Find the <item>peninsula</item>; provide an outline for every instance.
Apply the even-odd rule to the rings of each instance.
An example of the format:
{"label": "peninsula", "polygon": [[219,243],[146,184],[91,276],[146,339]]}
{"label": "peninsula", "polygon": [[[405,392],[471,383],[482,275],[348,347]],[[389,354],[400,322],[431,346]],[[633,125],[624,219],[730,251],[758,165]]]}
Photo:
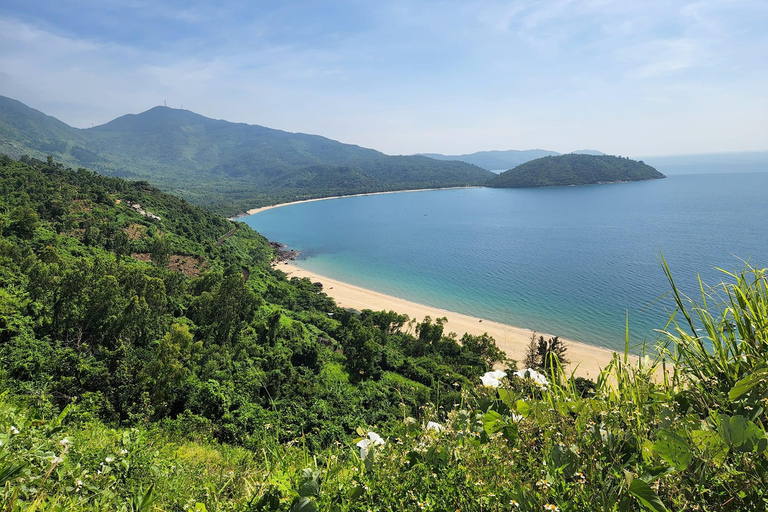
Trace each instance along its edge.
{"label": "peninsula", "polygon": [[637,181],[666,178],[663,174],[643,162],[615,156],[582,154],[566,154],[557,156],[549,156],[530,161],[502,173],[489,182],[488,186],[498,188],[524,188],[581,185]]}

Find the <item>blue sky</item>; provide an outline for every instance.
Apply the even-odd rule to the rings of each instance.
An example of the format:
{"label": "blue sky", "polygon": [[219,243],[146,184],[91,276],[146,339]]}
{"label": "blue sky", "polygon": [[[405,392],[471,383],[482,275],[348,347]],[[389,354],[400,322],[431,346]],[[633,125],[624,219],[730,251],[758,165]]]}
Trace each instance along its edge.
{"label": "blue sky", "polygon": [[395,154],[434,152],[453,154],[483,150],[544,148],[560,151],[589,148],[622,155],[651,155],[768,149],[768,2],[764,0],[702,1],[647,0],[457,1],[220,1],[4,0],[0,5],[0,92],[80,128],[99,124],[123,114],[141,112],[164,102],[212,117],[322,135]]}

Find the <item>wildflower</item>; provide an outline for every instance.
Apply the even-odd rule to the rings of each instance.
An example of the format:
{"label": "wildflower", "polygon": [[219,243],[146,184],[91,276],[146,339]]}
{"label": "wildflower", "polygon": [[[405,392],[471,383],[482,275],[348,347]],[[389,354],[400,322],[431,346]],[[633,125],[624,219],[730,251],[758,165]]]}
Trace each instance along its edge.
{"label": "wildflower", "polygon": [[59,443],[61,446],[65,446],[65,447],[71,442],[66,438],[63,439],[59,441]]}
{"label": "wildflower", "polygon": [[523,416],[518,414],[512,413],[511,416],[511,420],[512,418],[513,422],[519,422],[524,418]]}
{"label": "wildflower", "polygon": [[108,464],[114,461],[113,457],[106,457],[105,460],[106,463]]}
{"label": "wildflower", "polygon": [[479,378],[484,386],[494,388],[498,388],[501,384],[501,379],[506,377],[508,375],[506,373],[500,370],[496,370],[489,372],[487,372]]}
{"label": "wildflower", "polygon": [[58,456],[54,456],[51,460],[51,464],[56,465],[61,463],[65,460],[64,459]]}
{"label": "wildflower", "polygon": [[83,484],[82,480],[78,479],[75,480],[76,487],[82,487],[83,485]]}
{"label": "wildflower", "polygon": [[11,425],[11,434],[14,435],[18,435],[20,432],[15,426]]}
{"label": "wildflower", "polygon": [[435,431],[439,433],[445,430],[445,427],[439,423],[432,421],[431,421],[427,423],[426,427],[426,431],[434,430]]}
{"label": "wildflower", "polygon": [[547,504],[545,505],[544,506],[544,510],[547,511],[555,512],[559,512],[560,508],[555,505],[551,504]]}
{"label": "wildflower", "polygon": [[120,452],[121,455],[125,455],[129,452],[125,449],[121,449]]}
{"label": "wildflower", "polygon": [[511,506],[515,508],[519,508],[520,506],[520,504],[515,500],[513,499],[509,501],[510,506]]}
{"label": "wildflower", "polygon": [[551,486],[551,484],[545,480],[544,481],[543,479],[536,482],[536,486],[540,488],[547,489]]}
{"label": "wildflower", "polygon": [[386,444],[384,440],[375,432],[368,432],[367,437],[359,441],[356,445],[360,450],[360,455],[362,459],[365,459],[368,454],[370,450],[371,446],[382,446]]}
{"label": "wildflower", "polygon": [[529,378],[533,381],[535,385],[542,389],[547,389],[549,384],[547,378],[542,374],[531,368],[527,368],[527,369],[514,372],[514,375],[522,379]]}

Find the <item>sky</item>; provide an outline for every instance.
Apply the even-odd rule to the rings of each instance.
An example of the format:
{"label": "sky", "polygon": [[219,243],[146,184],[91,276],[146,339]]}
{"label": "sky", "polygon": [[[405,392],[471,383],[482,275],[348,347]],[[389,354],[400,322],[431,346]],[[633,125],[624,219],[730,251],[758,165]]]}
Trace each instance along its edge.
{"label": "sky", "polygon": [[540,148],[563,152],[588,148],[625,156],[768,150],[768,1],[585,0],[453,1],[405,0],[292,1],[220,0],[215,2],[142,0],[3,0],[0,4],[0,95],[10,96],[76,127],[95,126],[127,113],[138,113],[163,103],[214,118],[324,136],[394,154],[429,152],[460,154],[484,150]]}

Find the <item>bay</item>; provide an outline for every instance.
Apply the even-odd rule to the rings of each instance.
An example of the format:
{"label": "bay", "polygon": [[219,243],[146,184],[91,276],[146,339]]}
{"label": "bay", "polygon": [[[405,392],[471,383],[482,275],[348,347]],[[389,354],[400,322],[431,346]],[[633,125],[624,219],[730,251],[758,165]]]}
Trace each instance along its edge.
{"label": "bay", "polygon": [[631,343],[654,342],[667,321],[672,303],[665,293],[670,289],[658,259],[662,251],[679,285],[689,294],[697,293],[697,271],[709,285],[727,278],[716,267],[732,271],[742,270],[746,261],[758,266],[768,260],[768,204],[764,198],[768,185],[768,173],[674,175],[662,180],[591,186],[536,189],[499,189],[477,188],[399,193],[353,197],[292,205],[268,210],[241,219],[272,240],[280,241],[303,252],[298,265],[335,279],[424,304],[552,334],[612,349],[624,348],[625,319],[628,314]]}

